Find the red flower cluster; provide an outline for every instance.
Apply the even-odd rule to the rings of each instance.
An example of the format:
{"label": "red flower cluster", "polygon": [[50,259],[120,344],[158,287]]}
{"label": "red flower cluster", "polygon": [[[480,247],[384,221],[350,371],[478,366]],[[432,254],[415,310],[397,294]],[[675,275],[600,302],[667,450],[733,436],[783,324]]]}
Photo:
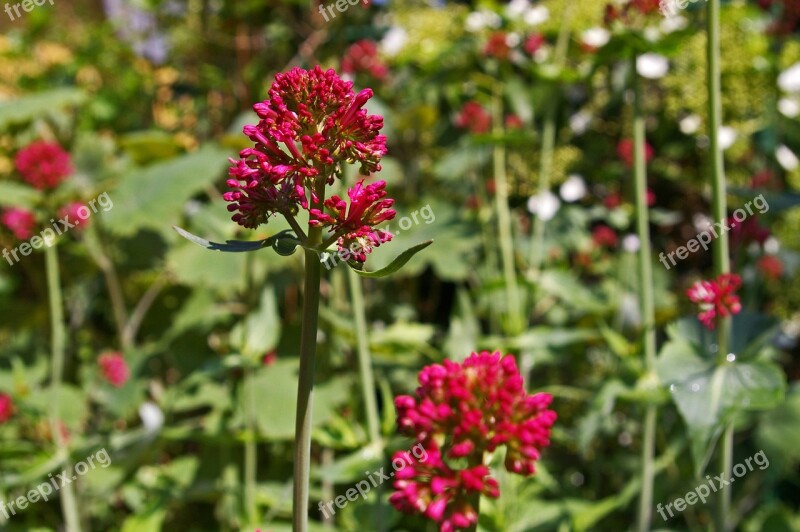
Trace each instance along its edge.
{"label": "red flower cluster", "polygon": [[490,114],[476,101],[468,101],[463,105],[461,110],[455,120],[455,125],[460,128],[468,129],[471,133],[476,134],[486,133],[490,130],[492,118]]}
{"label": "red flower cluster", "polygon": [[616,232],[607,225],[599,225],[592,230],[592,239],[596,247],[602,247],[613,248],[617,246],[618,242],[618,238]]}
{"label": "red flower cluster", "polygon": [[15,158],[15,167],[25,181],[34,187],[41,190],[54,188],[73,172],[70,155],[57,144],[43,141],[35,141],[18,152]]}
{"label": "red flower cluster", "polygon": [[[90,220],[87,213],[91,212],[86,204],[76,201],[68,204],[61,208],[58,213],[59,217],[63,219],[67,218],[75,224],[75,228],[79,231],[87,228],[90,224]],[[79,215],[82,208],[83,210],[84,216]]]}
{"label": "red flower cluster", "polygon": [[[626,138],[621,140],[620,140],[617,146],[617,154],[619,157],[627,167],[632,168],[634,164],[634,139]],[[652,146],[645,142],[645,162],[649,163],[654,155],[654,150]]]}
{"label": "red flower cluster", "polygon": [[510,46],[508,45],[507,34],[501,31],[496,31],[491,34],[484,47],[483,51],[486,56],[493,57],[502,60],[506,60],[509,58],[511,50]]}
{"label": "red flower cluster", "polygon": [[698,304],[700,311],[697,318],[710,330],[715,329],[715,320],[717,316],[725,317],[729,315],[734,315],[739,313],[742,307],[739,298],[735,293],[741,285],[741,279],[739,275],[729,273],[718,276],[716,280],[699,280],[686,291],[687,295],[692,302]]}
{"label": "red flower cluster", "polygon": [[523,49],[530,55],[534,55],[546,42],[544,37],[541,33],[536,33],[531,35],[527,37],[523,45]]}
{"label": "red flower cluster", "polygon": [[13,414],[15,409],[13,403],[12,399],[9,395],[4,393],[0,393],[0,423],[6,422]]}
{"label": "red flower cluster", "polygon": [[309,224],[313,226],[327,227],[337,238],[339,250],[348,249],[356,261],[364,262],[368,254],[376,247],[392,238],[391,233],[373,228],[378,224],[394,218],[397,213],[391,207],[394,203],[394,199],[382,199],[386,196],[385,181],[380,181],[364,186],[362,180],[347,192],[350,200],[349,205],[336,194],[324,202],[324,206],[334,213],[336,217],[328,215],[319,209],[310,209],[311,218]]}
{"label": "red flower cluster", "polygon": [[784,267],[783,263],[779,257],[775,255],[764,255],[758,259],[757,264],[759,271],[766,277],[770,279],[777,280],[783,276],[784,271]]}
{"label": "red flower cluster", "polygon": [[628,2],[621,6],[610,4],[606,4],[604,15],[604,21],[606,25],[610,25],[617,21],[627,24],[633,23],[637,18],[646,17],[659,11],[660,5],[660,0],[628,0]]}
{"label": "red flower cluster", "polygon": [[378,80],[384,80],[387,76],[389,71],[387,65],[382,62],[378,54],[378,49],[377,45],[374,41],[363,39],[351,45],[346,51],[342,60],[342,71],[348,74],[367,73]]}
{"label": "red flower cluster", "polygon": [[730,236],[731,246],[735,248],[746,245],[752,242],[756,242],[762,245],[768,239],[771,234],[769,228],[761,225],[755,217],[749,217],[740,222],[731,216],[726,220],[726,224],[730,229]]}
{"label": "red flower cluster", "polygon": [[105,378],[110,384],[118,388],[123,386],[127,382],[130,377],[130,372],[128,366],[121,353],[116,352],[102,354],[98,359],[98,363]]}
{"label": "red flower cluster", "polygon": [[307,209],[309,204],[306,188],[310,189],[311,204],[319,203],[314,190],[319,181],[332,185],[335,176],[341,175],[341,164],[358,162],[363,175],[380,170],[380,160],[386,153],[386,137],[378,134],[383,125],[383,117],[369,114],[363,107],[373,94],[372,89],[365,89],[355,95],[352,82],[345,82],[332,70],[324,71],[318,66],[312,70],[294,69],[287,73],[278,74],[269,92],[269,99],[253,106],[260,119],[259,124],[245,126],[243,131],[256,145],[241,151],[239,160],[231,159],[228,184],[235,191],[224,193],[224,199],[230,203],[228,210],[235,213],[232,219],[244,227],[254,228],[263,223],[273,214],[295,215],[299,207]]}
{"label": "red flower cluster", "polygon": [[774,15],[774,20],[769,29],[769,33],[780,35],[788,35],[796,31],[800,28],[800,3],[796,0],[758,0],[759,5],[764,11],[768,11]]}
{"label": "red flower cluster", "polygon": [[[474,353],[461,364],[449,360],[423,368],[419,376],[420,385],[415,396],[398,396],[395,401],[400,432],[415,438],[428,451],[428,459],[398,473],[394,486],[396,491],[390,498],[391,503],[401,511],[422,513],[440,524],[440,530],[444,532],[467,527],[478,521],[477,511],[468,503],[471,496],[478,493],[491,497],[499,496],[498,485],[483,462],[485,452],[494,452],[499,446],[506,446],[505,468],[509,471],[524,475],[533,474],[540,450],[549,445],[550,430],[557,417],[555,412],[547,409],[552,399],[550,395],[541,393],[529,395],[525,392],[522,378],[512,356],[501,357],[500,353]],[[465,469],[453,469],[445,459],[463,459],[472,465]]]}
{"label": "red flower cluster", "polygon": [[4,211],[0,217],[0,222],[11,231],[15,238],[22,240],[26,240],[32,236],[36,223],[35,215],[31,212],[27,210],[19,208],[11,208]]}

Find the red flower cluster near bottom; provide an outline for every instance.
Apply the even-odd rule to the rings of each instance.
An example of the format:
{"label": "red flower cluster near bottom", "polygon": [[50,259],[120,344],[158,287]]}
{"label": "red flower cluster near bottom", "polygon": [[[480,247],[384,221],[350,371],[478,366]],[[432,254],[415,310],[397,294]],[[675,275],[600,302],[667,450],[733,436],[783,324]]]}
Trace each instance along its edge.
{"label": "red flower cluster near bottom", "polygon": [[505,446],[505,466],[508,471],[528,476],[535,472],[535,462],[550,442],[550,430],[557,417],[555,412],[547,409],[553,398],[543,393],[529,395],[525,392],[523,380],[512,356],[495,353],[474,353],[461,364],[449,360],[423,368],[419,376],[420,385],[415,396],[398,396],[395,401],[400,432],[415,438],[427,451],[427,459],[397,472],[391,503],[398,509],[410,513],[420,513],[439,523],[441,532],[449,532],[468,527],[477,522],[478,514],[471,501],[482,495],[494,498],[499,496],[498,484],[484,463],[485,455]]}

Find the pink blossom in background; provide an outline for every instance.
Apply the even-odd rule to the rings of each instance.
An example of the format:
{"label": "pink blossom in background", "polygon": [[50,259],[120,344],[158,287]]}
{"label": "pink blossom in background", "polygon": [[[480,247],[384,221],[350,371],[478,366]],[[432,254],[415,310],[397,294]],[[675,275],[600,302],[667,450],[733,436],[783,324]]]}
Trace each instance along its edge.
{"label": "pink blossom in background", "polygon": [[41,190],[55,188],[67,177],[72,174],[73,169],[69,153],[64,150],[58,144],[41,141],[35,141],[19,151],[15,158],[15,166],[24,181],[36,188]]}
{"label": "pink blossom in background", "polygon": [[490,129],[492,119],[490,114],[476,101],[468,101],[463,105],[461,110],[455,119],[455,125],[460,128],[466,129],[475,134],[487,133]]}
{"label": "pink blossom in background", "polygon": [[739,298],[735,293],[741,285],[741,276],[729,273],[720,275],[714,280],[699,280],[686,291],[688,298],[699,307],[698,318],[707,329],[711,330],[715,328],[717,316],[724,317],[737,314],[741,311],[741,304]]}
{"label": "pink blossom in background", "polygon": [[112,385],[119,388],[123,386],[130,378],[130,372],[128,366],[121,353],[116,352],[102,354],[98,359],[98,363],[105,379]]}
{"label": "pink blossom in background", "polygon": [[[60,209],[58,215],[60,219],[68,218],[68,222],[75,225],[75,229],[80,230],[87,228],[90,224],[91,210],[83,202],[71,202]],[[90,213],[85,219],[79,215],[79,211],[85,215],[87,212]]]}
{"label": "pink blossom in background", "polygon": [[22,240],[27,240],[33,235],[36,224],[35,214],[27,210],[19,208],[11,208],[4,211],[0,217],[0,222],[11,231],[15,238]]}
{"label": "pink blossom in background", "polygon": [[592,230],[592,239],[596,247],[600,247],[613,248],[617,246],[618,242],[618,237],[615,231],[606,225],[599,225]]}
{"label": "pink blossom in background", "polygon": [[342,71],[348,74],[366,73],[379,80],[383,80],[388,76],[389,70],[387,65],[380,59],[377,45],[374,41],[363,39],[351,45],[346,51],[342,60]]}
{"label": "pink blossom in background", "polygon": [[12,399],[10,395],[4,393],[0,393],[0,424],[5,422],[12,417],[15,409]]}
{"label": "pink blossom in background", "polygon": [[[626,138],[621,140],[620,140],[617,146],[617,155],[627,167],[632,168],[634,164],[634,139]],[[649,163],[654,155],[654,148],[647,143],[645,143],[645,162]]]}

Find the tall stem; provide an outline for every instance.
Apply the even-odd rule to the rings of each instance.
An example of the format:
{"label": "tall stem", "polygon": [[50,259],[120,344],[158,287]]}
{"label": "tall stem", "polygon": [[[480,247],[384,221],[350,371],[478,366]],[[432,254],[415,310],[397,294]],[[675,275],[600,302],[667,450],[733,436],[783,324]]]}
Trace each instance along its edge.
{"label": "tall stem", "polygon": [[366,314],[361,279],[352,269],[348,268],[350,290],[356,329],[358,358],[364,404],[366,412],[369,438],[376,449],[380,448],[381,443],[379,418],[375,393],[375,383],[371,360],[371,356],[368,343],[368,334],[366,320]]}
{"label": "tall stem", "polygon": [[[719,141],[719,132],[721,128],[722,116],[720,56],[720,0],[709,0],[707,14],[707,92],[711,166],[712,191],[713,195],[712,212],[715,221],[724,221],[727,215],[726,183],[723,156]],[[730,272],[728,237],[726,233],[722,232],[712,243],[715,275],[721,275]],[[724,429],[720,459],[722,471],[729,475],[732,468],[732,454],[734,430],[731,422]],[[717,354],[723,364],[727,354],[727,342],[731,326],[730,317],[720,317],[717,322]],[[730,512],[731,490],[720,490],[716,521],[716,529],[721,532],[727,530],[726,520]]]}
{"label": "tall stem", "polygon": [[255,413],[255,392],[253,379],[254,375],[254,368],[248,365],[245,371],[245,379],[243,384],[244,402],[245,400],[246,433],[244,465],[245,489],[245,506],[247,518],[250,524],[255,524],[258,519],[256,496],[257,470],[257,447]]}
{"label": "tall stem", "polygon": [[[51,324],[51,367],[50,428],[60,454],[68,455],[69,451],[61,431],[59,416],[60,394],[65,363],[65,349],[66,337],[64,327],[63,300],[61,287],[57,248],[55,243],[50,242],[45,247],[45,253],[46,273]],[[63,486],[59,493],[66,526],[68,532],[81,532],[80,518],[73,486],[68,483]],[[68,470],[72,468],[71,462],[68,458],[65,463]]]}
{"label": "tall stem", "polygon": [[[508,308],[507,331],[512,334],[518,334],[524,329],[521,300],[516,275],[513,247],[512,224],[509,203],[509,196],[506,169],[506,148],[504,143],[498,140],[495,144],[493,153],[494,167],[495,195],[501,256]],[[493,119],[493,133],[500,138],[503,133],[502,85],[498,82],[495,86],[492,109]]]}
{"label": "tall stem", "polygon": [[[317,252],[310,249],[305,249],[305,272],[303,314],[300,350],[300,370],[298,387],[294,463],[293,532],[308,532],[309,487],[310,477],[310,458],[313,392],[320,294],[321,264]],[[308,241],[310,247],[317,247],[322,242],[322,228],[309,228]],[[318,193],[319,201],[322,202],[323,194]]]}
{"label": "tall stem", "polygon": [[[636,54],[632,55],[631,70],[634,99],[633,105],[634,161],[634,186],[637,232],[640,243],[638,255],[640,309],[642,317],[642,342],[645,358],[644,363],[645,373],[648,377],[653,372],[656,358],[656,338],[652,264],[650,255],[651,247],[649,228],[649,214],[646,200],[647,190],[645,151],[645,121],[642,107],[640,82],[636,69]],[[646,406],[642,452],[642,487],[640,499],[637,531],[642,532],[649,530],[652,514],[655,436],[657,411],[655,405],[650,404]]]}

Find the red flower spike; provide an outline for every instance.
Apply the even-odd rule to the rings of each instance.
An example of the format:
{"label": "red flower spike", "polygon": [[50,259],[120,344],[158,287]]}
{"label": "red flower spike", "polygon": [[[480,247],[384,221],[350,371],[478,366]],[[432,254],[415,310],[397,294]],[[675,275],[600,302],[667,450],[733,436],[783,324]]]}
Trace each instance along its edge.
{"label": "red flower spike", "polygon": [[119,388],[123,386],[130,378],[130,372],[128,366],[121,353],[117,352],[102,354],[98,359],[98,363],[105,378],[112,386]]}
{"label": "red flower spike", "polygon": [[36,188],[42,190],[55,188],[67,177],[72,174],[73,168],[69,154],[57,144],[43,141],[35,141],[18,152],[15,158],[15,166],[24,181]]}
{"label": "red flower spike", "polygon": [[741,276],[729,273],[718,276],[716,280],[708,281],[704,280],[698,281],[687,290],[687,295],[692,302],[698,304],[699,308],[698,318],[708,330],[715,329],[717,316],[724,317],[737,314],[741,311],[741,304],[739,298],[735,293],[741,285]]}
{"label": "red flower spike", "polygon": [[10,395],[4,393],[0,393],[0,423],[4,423],[11,418],[15,410],[14,405],[12,399]]}

